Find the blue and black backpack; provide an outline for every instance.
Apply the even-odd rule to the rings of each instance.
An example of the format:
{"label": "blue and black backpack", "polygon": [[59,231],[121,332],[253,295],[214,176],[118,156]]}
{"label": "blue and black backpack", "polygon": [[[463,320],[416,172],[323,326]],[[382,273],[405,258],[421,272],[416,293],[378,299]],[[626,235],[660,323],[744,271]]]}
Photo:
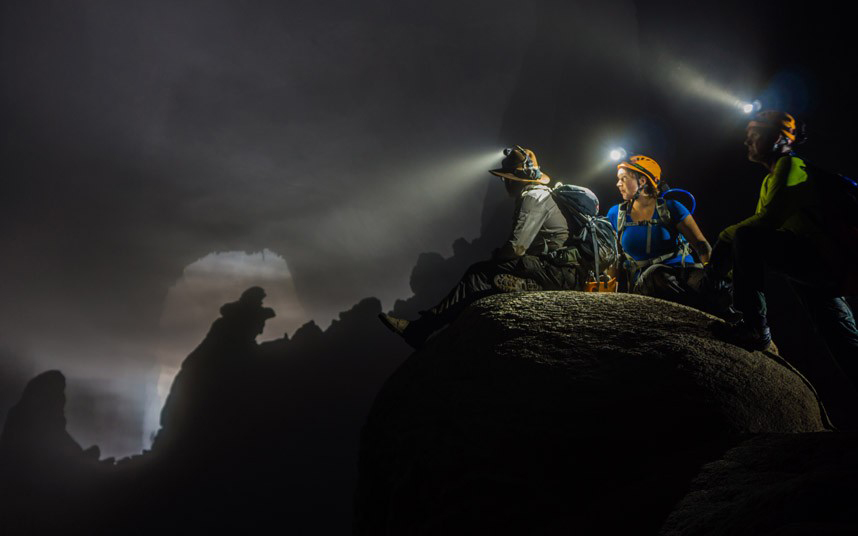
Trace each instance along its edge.
{"label": "blue and black backpack", "polygon": [[567,220],[570,235],[567,241],[567,246],[576,248],[594,275],[599,275],[607,268],[616,263],[618,258],[617,235],[607,218],[598,215],[599,203],[597,196],[588,188],[560,183],[552,191],[552,196],[556,203]]}

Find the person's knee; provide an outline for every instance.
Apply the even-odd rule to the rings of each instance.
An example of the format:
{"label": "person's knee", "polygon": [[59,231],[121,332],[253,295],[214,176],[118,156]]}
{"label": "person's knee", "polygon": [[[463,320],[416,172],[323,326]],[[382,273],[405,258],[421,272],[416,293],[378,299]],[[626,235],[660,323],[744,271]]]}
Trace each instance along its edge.
{"label": "person's knee", "polygon": [[468,276],[476,274],[483,274],[489,272],[494,271],[500,263],[493,261],[480,261],[469,266],[466,271],[464,275]]}
{"label": "person's knee", "polygon": [[701,292],[704,290],[704,286],[706,282],[706,274],[704,268],[690,267],[686,267],[684,274],[684,281],[686,286],[696,292]]}
{"label": "person's knee", "polygon": [[815,300],[805,297],[804,301],[805,305],[818,328],[817,331],[823,334],[824,336],[853,341],[858,341],[858,332],[852,310],[846,301],[842,298],[838,298],[823,300]]}
{"label": "person's knee", "polygon": [[650,294],[656,292],[660,285],[660,283],[665,277],[665,273],[661,266],[657,265],[653,265],[643,271],[635,283],[633,288],[633,292],[639,294]]}
{"label": "person's knee", "polygon": [[749,226],[739,228],[734,236],[733,245],[734,258],[736,255],[745,256],[750,255],[763,257],[767,259],[780,259],[786,250],[801,248],[801,243],[792,232],[786,230]]}
{"label": "person's knee", "polygon": [[737,228],[733,241],[733,247],[734,251],[738,249],[746,249],[749,247],[757,247],[766,240],[766,234],[770,230],[751,226]]}

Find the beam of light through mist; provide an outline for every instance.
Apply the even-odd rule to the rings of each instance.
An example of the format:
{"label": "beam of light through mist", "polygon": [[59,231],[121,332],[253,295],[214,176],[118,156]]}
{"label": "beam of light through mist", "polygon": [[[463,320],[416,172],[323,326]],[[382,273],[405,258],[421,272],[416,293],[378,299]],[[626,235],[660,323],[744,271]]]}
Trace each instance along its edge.
{"label": "beam of light through mist", "polygon": [[[370,185],[332,208],[319,219],[320,235],[334,237],[342,253],[356,259],[377,258],[379,251],[389,251],[414,242],[416,234],[431,230],[433,223],[445,220],[458,204],[463,202],[463,196],[467,193],[469,199],[481,200],[484,189],[499,179],[487,173],[489,169],[498,168],[503,157],[500,148],[495,147],[466,154],[454,154],[446,157],[434,155],[431,162],[415,162],[407,169],[394,171],[388,180]],[[474,229],[478,229],[482,204],[473,206]],[[383,202],[384,210],[379,212],[379,202]],[[367,236],[372,237],[371,245],[367,243]]]}
{"label": "beam of light through mist", "polygon": [[91,332],[84,330],[78,339],[65,336],[42,339],[30,344],[28,352],[33,374],[52,369],[60,370],[66,376],[66,407],[67,431],[83,446],[98,445],[102,456],[119,458],[139,453],[147,444],[144,431],[145,409],[151,398],[152,362],[155,357],[150,341],[133,340],[124,335],[111,332],[102,326],[94,325]]}
{"label": "beam of light through mist", "polygon": [[600,153],[604,155],[601,160],[575,178],[577,184],[586,185],[596,180],[601,180],[610,177],[613,181],[614,177],[613,174],[609,174],[609,170],[617,165],[618,162],[624,159],[628,156],[628,151],[624,148],[620,146],[614,146],[608,149],[603,146]]}
{"label": "beam of light through mist", "polygon": [[678,90],[687,92],[710,101],[718,103],[737,110],[742,113],[749,114],[759,109],[759,101],[749,101],[740,97],[686,65],[676,61],[670,71],[670,80]]}

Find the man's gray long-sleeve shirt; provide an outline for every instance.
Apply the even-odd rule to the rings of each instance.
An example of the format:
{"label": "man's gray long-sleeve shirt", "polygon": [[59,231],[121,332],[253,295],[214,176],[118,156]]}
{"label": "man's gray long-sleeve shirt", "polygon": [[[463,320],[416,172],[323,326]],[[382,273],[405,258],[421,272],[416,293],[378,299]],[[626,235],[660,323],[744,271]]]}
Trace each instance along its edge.
{"label": "man's gray long-sleeve shirt", "polygon": [[569,235],[567,222],[551,195],[551,189],[546,186],[535,184],[526,187],[516,201],[516,208],[513,219],[513,228],[509,239],[499,251],[499,257],[515,257],[527,254],[537,255],[563,247]]}

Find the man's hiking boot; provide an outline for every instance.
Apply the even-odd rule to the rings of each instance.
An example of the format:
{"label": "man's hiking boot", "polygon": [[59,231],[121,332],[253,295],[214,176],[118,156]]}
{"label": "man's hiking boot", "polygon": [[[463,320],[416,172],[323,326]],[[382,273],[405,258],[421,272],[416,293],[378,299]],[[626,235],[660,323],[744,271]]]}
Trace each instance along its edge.
{"label": "man's hiking boot", "polygon": [[536,281],[529,279],[508,274],[498,274],[493,279],[493,285],[499,290],[503,292],[512,292],[531,291],[542,290],[541,286]]}
{"label": "man's hiking boot", "polygon": [[743,314],[735,309],[730,304],[725,307],[718,304],[714,304],[704,308],[704,311],[720,318],[726,322],[727,324],[734,325],[742,321]]}
{"label": "man's hiking boot", "polygon": [[398,318],[382,313],[378,315],[380,320],[384,323],[385,326],[395,333],[401,336],[404,336],[404,333],[410,323],[408,320]]}
{"label": "man's hiking boot", "polygon": [[722,277],[714,277],[709,274],[710,269],[700,288],[701,292],[701,310],[720,318],[729,324],[736,324],[744,318],[742,313],[733,308],[733,299],[732,284]]}
{"label": "man's hiking boot", "polygon": [[422,346],[429,337],[437,328],[430,325],[425,317],[414,321],[397,318],[381,312],[378,317],[386,327],[403,338],[412,348],[417,349]]}
{"label": "man's hiking boot", "polygon": [[712,331],[720,339],[750,351],[772,351],[771,348],[776,348],[772,342],[772,338],[770,328],[764,324],[762,327],[753,327],[744,321],[740,321],[734,325],[726,324],[718,322],[712,325]]}

